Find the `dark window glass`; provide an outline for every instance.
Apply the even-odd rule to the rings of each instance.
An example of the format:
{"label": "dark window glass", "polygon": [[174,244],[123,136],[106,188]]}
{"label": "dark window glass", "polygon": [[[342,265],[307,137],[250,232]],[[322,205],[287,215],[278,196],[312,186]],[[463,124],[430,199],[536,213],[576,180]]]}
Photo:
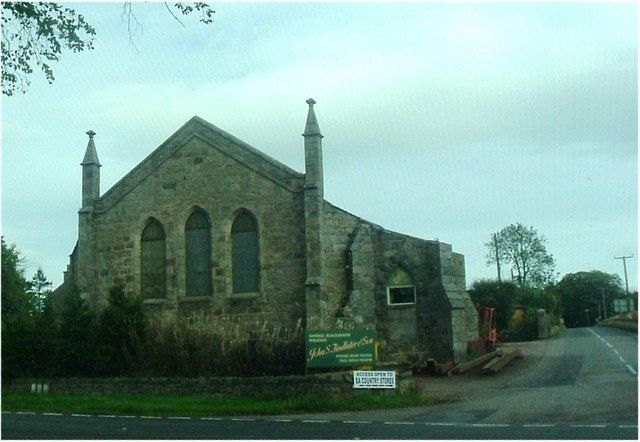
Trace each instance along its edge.
{"label": "dark window glass", "polygon": [[186,296],[205,296],[212,294],[211,259],[211,245],[210,224],[209,217],[202,211],[198,210],[191,215],[187,221],[185,229],[186,278]]}
{"label": "dark window glass", "polygon": [[161,298],[166,297],[166,277],[165,254],[165,233],[161,224],[156,220],[151,220],[147,226],[143,231],[141,238],[141,291],[143,299]]}
{"label": "dark window glass", "polygon": [[243,211],[234,221],[231,232],[232,240],[232,257],[233,293],[254,292],[259,291],[259,265],[258,234],[257,225],[254,218],[249,214]]}
{"label": "dark window glass", "polygon": [[390,304],[398,304],[415,303],[415,291],[414,287],[396,287],[394,288],[389,288],[389,300]]}

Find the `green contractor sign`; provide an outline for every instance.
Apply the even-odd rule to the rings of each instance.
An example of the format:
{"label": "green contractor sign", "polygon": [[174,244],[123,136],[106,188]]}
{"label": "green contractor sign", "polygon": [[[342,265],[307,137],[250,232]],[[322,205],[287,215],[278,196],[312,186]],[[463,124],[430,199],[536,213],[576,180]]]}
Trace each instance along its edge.
{"label": "green contractor sign", "polygon": [[355,366],[374,363],[375,345],[375,332],[372,330],[324,330],[322,331],[308,331],[306,335],[306,359],[307,367],[322,367]]}

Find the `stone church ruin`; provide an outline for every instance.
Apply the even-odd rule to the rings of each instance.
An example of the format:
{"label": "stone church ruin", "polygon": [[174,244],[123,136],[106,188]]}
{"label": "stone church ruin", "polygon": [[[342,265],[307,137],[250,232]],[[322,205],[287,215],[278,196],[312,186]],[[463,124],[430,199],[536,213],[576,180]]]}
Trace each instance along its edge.
{"label": "stone church ruin", "polygon": [[392,361],[400,353],[418,354],[442,360],[465,360],[468,341],[478,338],[477,313],[465,289],[464,258],[447,243],[416,238],[384,229],[325,201],[323,191],[322,136],[314,109],[315,100],[309,99],[304,138],[305,173],[297,172],[197,116],[193,117],[111,188],[100,194],[100,164],[92,130],[88,132],[89,140],[82,164],[82,206],[79,212],[79,235],[59,293],[74,284],[98,304],[105,303],[108,291],[115,281],[123,284],[127,292],[141,295],[148,313],[169,311],[179,315],[202,313],[215,322],[217,318],[229,318],[246,323],[264,322],[281,327],[291,327],[300,320],[317,328],[333,328],[337,319],[375,330],[383,361]]}

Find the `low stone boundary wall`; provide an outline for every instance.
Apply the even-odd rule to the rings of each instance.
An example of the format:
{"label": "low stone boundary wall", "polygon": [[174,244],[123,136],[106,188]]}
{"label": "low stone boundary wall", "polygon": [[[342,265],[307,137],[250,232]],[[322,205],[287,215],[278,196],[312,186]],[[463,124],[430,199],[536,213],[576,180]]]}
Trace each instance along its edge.
{"label": "low stone boundary wall", "polygon": [[[147,377],[89,378],[29,378],[17,379],[2,388],[6,391],[30,392],[33,383],[46,383],[50,394],[118,394],[127,395],[150,394],[186,396],[265,397],[290,398],[310,395],[319,396],[343,396],[349,394],[359,394],[360,390],[353,390],[353,372],[336,373],[301,376],[256,377],[212,377],[190,378]],[[411,372],[397,374],[397,388],[393,390],[379,390],[384,394],[404,393],[410,390],[412,385]]]}

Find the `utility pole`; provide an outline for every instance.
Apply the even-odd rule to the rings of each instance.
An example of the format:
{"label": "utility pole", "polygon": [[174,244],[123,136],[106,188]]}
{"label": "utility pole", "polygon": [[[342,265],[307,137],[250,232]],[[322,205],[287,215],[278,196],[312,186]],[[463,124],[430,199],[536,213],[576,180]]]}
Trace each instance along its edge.
{"label": "utility pole", "polygon": [[606,321],[607,317],[607,311],[605,297],[604,289],[601,289],[602,297],[603,306],[604,314],[604,318]]}
{"label": "utility pole", "polygon": [[494,243],[495,255],[497,270],[498,279],[501,283],[501,272],[499,258],[498,246],[498,242],[497,233],[493,233],[492,235]]}
{"label": "utility pole", "polygon": [[627,271],[626,264],[626,259],[632,258],[635,256],[632,254],[627,256],[614,257],[614,259],[622,259],[623,263],[625,282],[625,288],[627,308],[627,311],[630,311],[630,303],[628,285]]}

